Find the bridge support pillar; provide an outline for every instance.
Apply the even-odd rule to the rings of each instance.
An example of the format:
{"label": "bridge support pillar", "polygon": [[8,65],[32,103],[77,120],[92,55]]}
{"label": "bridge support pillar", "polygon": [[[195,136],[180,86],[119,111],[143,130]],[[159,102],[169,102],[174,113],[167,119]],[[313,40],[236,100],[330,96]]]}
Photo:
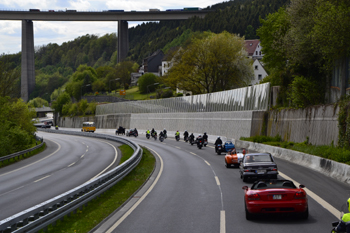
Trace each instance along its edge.
{"label": "bridge support pillar", "polygon": [[123,61],[127,56],[129,48],[128,33],[128,22],[123,20],[119,20],[118,23],[118,49],[117,53],[118,53],[117,61],[118,63]]}
{"label": "bridge support pillar", "polygon": [[26,102],[28,102],[30,94],[34,91],[35,87],[35,73],[34,50],[34,41],[33,22],[30,20],[22,20],[22,37],[21,72],[21,98]]}

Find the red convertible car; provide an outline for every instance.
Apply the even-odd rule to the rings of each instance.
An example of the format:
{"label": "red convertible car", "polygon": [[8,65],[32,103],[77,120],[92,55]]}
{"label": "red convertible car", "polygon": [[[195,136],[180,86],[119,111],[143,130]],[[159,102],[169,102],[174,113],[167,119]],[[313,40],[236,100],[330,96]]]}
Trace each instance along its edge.
{"label": "red convertible car", "polygon": [[308,213],[308,202],[307,195],[304,189],[305,185],[301,185],[297,188],[292,181],[288,180],[259,180],[254,182],[251,188],[243,185],[243,189],[245,193],[244,199],[245,203],[246,220],[251,220],[259,214],[276,214],[293,213],[299,215],[303,219],[307,219],[309,214]]}

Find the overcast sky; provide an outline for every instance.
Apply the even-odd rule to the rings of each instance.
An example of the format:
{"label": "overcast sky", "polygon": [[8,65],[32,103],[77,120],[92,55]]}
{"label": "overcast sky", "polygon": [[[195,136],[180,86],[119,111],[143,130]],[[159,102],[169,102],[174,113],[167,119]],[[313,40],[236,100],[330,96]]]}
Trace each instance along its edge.
{"label": "overcast sky", "polygon": [[[0,2],[0,11],[5,10],[26,11],[34,8],[43,11],[52,10],[56,10],[74,9],[78,11],[100,11],[112,9],[122,9],[126,11],[136,10],[137,11],[147,11],[151,8],[157,8],[161,10],[172,9],[181,9],[187,7],[197,7],[204,8],[224,1],[222,0],[194,0],[190,1],[186,0],[155,0],[151,1],[139,0],[95,0],[93,1],[87,0],[2,0]],[[75,22],[71,21],[67,22],[38,21],[34,21],[34,42],[35,46],[45,45],[51,43],[56,43],[60,45],[64,42],[68,42],[80,36],[91,34],[102,36],[108,33],[112,33],[117,31],[117,22]],[[0,23],[0,54],[13,54],[21,51],[21,21],[8,21],[2,20]],[[141,22],[129,22],[129,27],[134,26]]]}

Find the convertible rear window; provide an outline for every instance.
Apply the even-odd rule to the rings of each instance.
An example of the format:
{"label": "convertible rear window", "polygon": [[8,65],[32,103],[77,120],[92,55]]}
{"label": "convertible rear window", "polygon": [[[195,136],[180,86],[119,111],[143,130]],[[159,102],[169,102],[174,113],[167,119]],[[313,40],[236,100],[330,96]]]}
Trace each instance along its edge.
{"label": "convertible rear window", "polygon": [[248,163],[255,162],[273,162],[273,161],[270,155],[269,154],[265,154],[251,155],[247,154],[245,157],[245,162],[250,162]]}
{"label": "convertible rear window", "polygon": [[282,188],[286,188],[295,189],[296,187],[292,181],[286,180],[273,180],[269,181],[259,181],[255,182],[251,188],[252,189],[265,189]]}

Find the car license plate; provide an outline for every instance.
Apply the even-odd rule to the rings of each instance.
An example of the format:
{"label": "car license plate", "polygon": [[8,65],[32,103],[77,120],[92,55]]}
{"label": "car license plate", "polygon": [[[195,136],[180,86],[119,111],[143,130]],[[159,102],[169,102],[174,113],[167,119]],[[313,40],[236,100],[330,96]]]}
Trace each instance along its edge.
{"label": "car license plate", "polygon": [[273,199],[276,200],[282,199],[282,195],[273,195]]}
{"label": "car license plate", "polygon": [[260,174],[264,174],[265,172],[265,170],[257,170],[257,173]]}

